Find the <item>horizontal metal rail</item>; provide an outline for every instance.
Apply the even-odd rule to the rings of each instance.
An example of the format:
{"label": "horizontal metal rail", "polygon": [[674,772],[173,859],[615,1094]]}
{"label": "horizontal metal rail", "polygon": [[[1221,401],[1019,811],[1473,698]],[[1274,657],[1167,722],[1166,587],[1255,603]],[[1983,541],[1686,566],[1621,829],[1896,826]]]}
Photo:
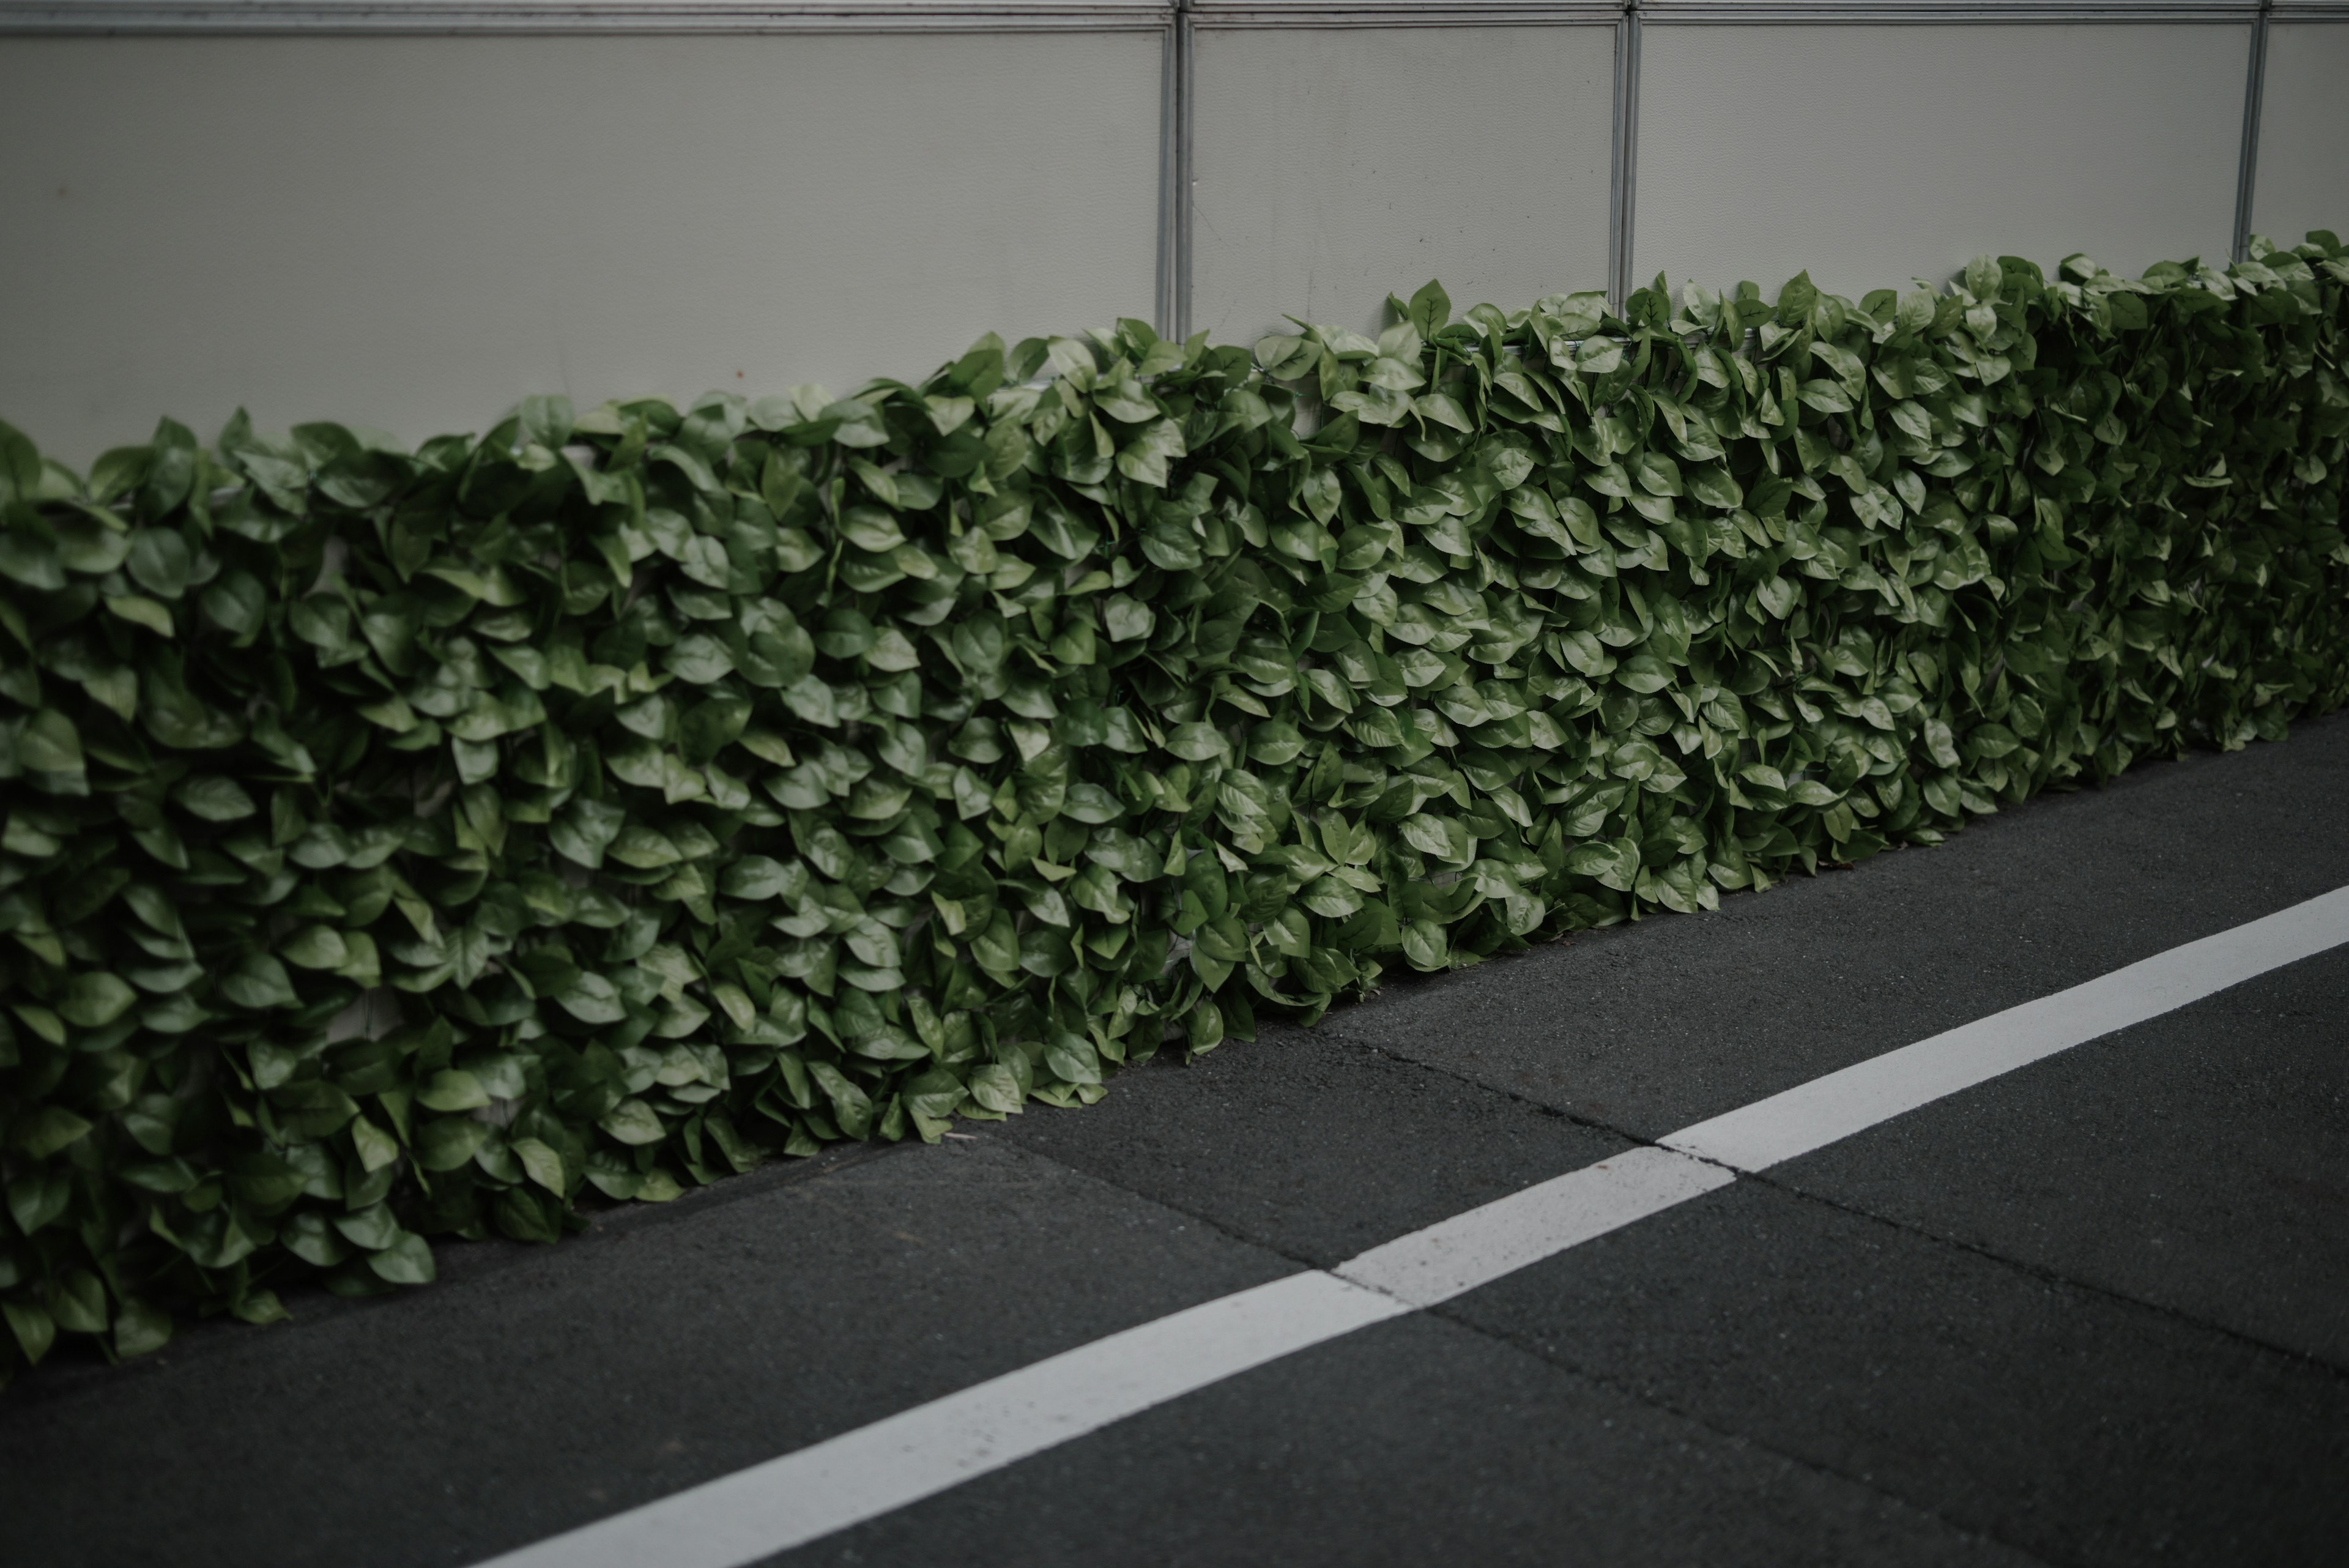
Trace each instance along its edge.
{"label": "horizontal metal rail", "polygon": [[708,0],[622,0],[612,5],[512,0],[467,5],[459,0],[67,0],[47,3],[0,0],[0,36],[358,34],[362,35],[899,33],[1075,32],[1159,32],[1171,26],[1175,6],[1160,3],[1064,4],[968,0],[948,5],[868,0],[863,4],[728,4]]}
{"label": "horizontal metal rail", "polygon": [[[1378,27],[1402,26],[1579,24],[1611,22],[1635,11],[1645,26],[2119,24],[2206,22],[2248,23],[2263,10],[2260,0],[1619,0],[1615,4],[1510,4],[1502,0],[1197,0],[1186,8],[1201,26]],[[2349,0],[2301,0],[2270,8],[2279,17],[2294,10],[2315,16],[2349,16]]]}
{"label": "horizontal metal rail", "polygon": [[1742,4],[1708,0],[1649,0],[1637,7],[1646,26],[1929,26],[2247,23],[2260,13],[2259,0],[1793,0],[1781,4]]}
{"label": "horizontal metal rail", "polygon": [[1444,4],[1421,0],[1342,4],[1265,4],[1258,0],[1237,0],[1227,4],[1193,4],[1185,11],[1202,29],[1312,28],[1321,29],[1520,26],[1616,26],[1626,13],[1624,4]]}
{"label": "horizontal metal rail", "polygon": [[1201,29],[1362,28],[1538,26],[1614,26],[1635,11],[1644,26],[1756,26],[2249,23],[2263,13],[2274,21],[2349,20],[2348,0],[1209,0],[1183,6],[1163,0],[767,0],[764,4],[706,0],[0,0],[0,36],[170,34],[814,33],[1053,31],[1154,31],[1170,26],[1179,8]]}

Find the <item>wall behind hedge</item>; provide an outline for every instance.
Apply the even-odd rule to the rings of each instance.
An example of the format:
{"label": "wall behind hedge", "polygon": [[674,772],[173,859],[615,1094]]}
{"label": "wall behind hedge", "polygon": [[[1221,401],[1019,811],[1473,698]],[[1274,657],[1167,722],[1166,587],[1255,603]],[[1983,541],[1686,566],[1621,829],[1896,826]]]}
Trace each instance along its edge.
{"label": "wall behind hedge", "polygon": [[2143,281],[1982,258],[1945,292],[1832,298],[1798,276],[1777,293],[1640,290],[1616,318],[1593,294],[1459,318],[1432,285],[1378,338],[1321,327],[1239,348],[1163,342],[1137,321],[1083,338],[980,345],[921,385],[595,409],[535,398],[489,433],[401,450],[332,424],[266,439],[236,419],[209,449],[176,423],[76,475],[0,426],[0,1295],[10,1368],[75,1333],[124,1355],[156,1347],[184,1310],[271,1321],[290,1281],[362,1294],[430,1279],[434,1235],[555,1240],[588,1201],[667,1198],[775,1155],[1094,1100],[1116,1064],[1247,1033],[1260,1008],[1308,1019],[1397,970],[1434,970],[1946,835],[1971,815],[2198,743],[2235,747],[2349,694],[2339,481],[2349,409],[2338,359],[2349,260],[2325,234],[2233,267],[2157,266]]}

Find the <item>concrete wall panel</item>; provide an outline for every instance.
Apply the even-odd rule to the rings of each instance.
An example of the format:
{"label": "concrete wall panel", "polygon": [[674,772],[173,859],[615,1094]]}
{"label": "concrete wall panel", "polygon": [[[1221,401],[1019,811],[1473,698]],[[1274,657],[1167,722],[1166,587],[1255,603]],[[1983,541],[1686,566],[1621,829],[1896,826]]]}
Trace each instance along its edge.
{"label": "concrete wall panel", "polygon": [[2285,245],[2296,243],[2312,228],[2349,234],[2349,22],[2271,23],[2253,211],[2252,231]]}
{"label": "concrete wall panel", "polygon": [[1651,26],[1644,30],[1634,275],[1723,286],[1750,277],[1767,291],[1805,267],[1822,286],[1847,295],[1946,278],[1982,252],[2023,255],[2047,266],[2075,251],[2132,275],[2160,258],[2225,260],[2231,240],[2249,39],[2246,25]]}
{"label": "concrete wall panel", "polygon": [[873,375],[922,376],[983,333],[1066,331],[1154,312],[1160,152],[1160,37],[1135,34],[945,36],[0,38],[0,415],[69,462],[144,436],[168,412],[209,437],[239,402],[268,429],[314,418],[371,425],[409,439],[484,426],[525,393],[562,389],[582,404],[648,392],[687,399],[719,385],[765,393],[812,379],[844,392]]}
{"label": "concrete wall panel", "polygon": [[1440,278],[1460,308],[1482,301],[1516,307],[1550,292],[1606,286],[1614,35],[1607,26],[1222,30],[1203,26],[1195,40],[1193,325],[1222,341],[1249,342],[1288,315],[1358,328],[1378,325],[1388,293],[1406,296],[1432,276]]}

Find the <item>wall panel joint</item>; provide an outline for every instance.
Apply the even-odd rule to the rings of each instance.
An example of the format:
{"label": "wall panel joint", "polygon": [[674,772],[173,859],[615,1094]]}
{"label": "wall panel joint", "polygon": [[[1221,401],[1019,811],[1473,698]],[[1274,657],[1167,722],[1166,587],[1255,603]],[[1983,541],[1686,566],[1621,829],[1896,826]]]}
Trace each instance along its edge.
{"label": "wall panel joint", "polygon": [[1610,193],[1608,295],[1615,309],[1620,310],[1634,285],[1631,276],[1638,160],[1638,126],[1642,15],[1637,0],[1629,0],[1617,20]]}
{"label": "wall panel joint", "polygon": [[2239,262],[2247,258],[2252,224],[2269,27],[2268,9],[2264,5],[2251,26],[2239,167],[2237,200],[2231,246],[2232,257]]}

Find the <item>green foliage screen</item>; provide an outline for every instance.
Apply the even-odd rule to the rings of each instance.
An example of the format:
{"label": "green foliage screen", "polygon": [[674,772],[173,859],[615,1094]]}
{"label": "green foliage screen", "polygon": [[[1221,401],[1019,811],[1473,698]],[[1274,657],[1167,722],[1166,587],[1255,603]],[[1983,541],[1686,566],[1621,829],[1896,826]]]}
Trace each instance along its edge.
{"label": "green foliage screen", "polygon": [[1510,315],[1422,289],[1377,338],[1320,327],[1240,348],[1164,342],[1137,321],[1077,339],[981,344],[919,386],[594,409],[536,398],[484,436],[398,445],[328,423],[264,439],[240,415],[208,450],[176,423],[75,475],[0,425],[0,1378],[70,1332],[136,1355],[191,1310],[270,1321],[288,1281],[367,1293],[430,1280],[433,1235],[555,1240],[587,1199],[664,1199],[774,1156],[1097,1099],[1113,1064],[1249,1033],[1261,1009],[1306,1019],[1397,970],[1437,970],[1946,835],[1973,815],[2197,744],[2235,747],[2349,693],[2339,481],[2349,402],[2339,363],[2349,261],[2325,234],[2228,269],[2163,265],[2140,280],[1982,258],[1941,294],[1761,292],[1557,296]]}

